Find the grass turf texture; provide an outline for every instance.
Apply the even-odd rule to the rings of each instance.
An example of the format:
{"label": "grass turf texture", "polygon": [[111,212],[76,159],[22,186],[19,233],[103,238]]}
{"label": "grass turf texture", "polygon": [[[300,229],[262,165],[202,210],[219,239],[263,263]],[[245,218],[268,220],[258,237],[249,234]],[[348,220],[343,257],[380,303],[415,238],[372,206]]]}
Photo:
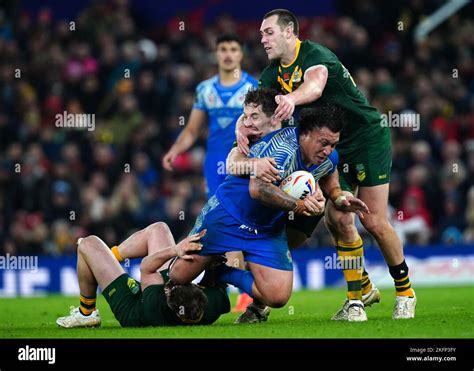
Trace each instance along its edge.
{"label": "grass turf texture", "polygon": [[[369,321],[365,323],[353,323],[330,321],[332,314],[339,309],[345,294],[343,289],[329,289],[318,291],[307,291],[295,292],[286,306],[280,309],[273,309],[268,322],[254,325],[236,325],[232,323],[239,314],[230,313],[223,316],[214,324],[209,326],[138,328],[120,328],[103,297],[99,296],[98,305],[102,319],[101,328],[71,329],[59,328],[55,323],[56,318],[68,314],[70,305],[78,305],[78,297],[51,296],[40,298],[26,298],[0,299],[0,311],[2,319],[0,323],[0,338],[474,338],[474,327],[468,324],[474,323],[474,287],[441,287],[439,288],[416,288],[418,303],[415,319],[393,321],[391,317],[394,301],[393,289],[382,290],[382,301],[367,309]],[[236,296],[232,294],[230,303],[235,303]]]}

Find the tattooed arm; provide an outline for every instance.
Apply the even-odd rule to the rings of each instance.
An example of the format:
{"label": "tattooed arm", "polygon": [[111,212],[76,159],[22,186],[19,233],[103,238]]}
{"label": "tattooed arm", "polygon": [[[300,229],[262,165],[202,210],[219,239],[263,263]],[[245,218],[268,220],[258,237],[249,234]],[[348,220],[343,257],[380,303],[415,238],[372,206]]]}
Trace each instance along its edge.
{"label": "tattooed arm", "polygon": [[297,200],[289,195],[283,191],[278,187],[270,183],[265,182],[256,178],[251,178],[250,181],[249,188],[250,196],[254,199],[258,200],[267,206],[268,206],[288,211],[293,210],[297,205]]}
{"label": "tattooed arm", "polygon": [[310,197],[306,200],[298,200],[292,197],[273,184],[265,182],[257,178],[251,178],[249,185],[249,193],[252,198],[258,200],[267,206],[287,211],[292,211],[297,214],[309,216],[315,215],[316,211],[309,201]]}

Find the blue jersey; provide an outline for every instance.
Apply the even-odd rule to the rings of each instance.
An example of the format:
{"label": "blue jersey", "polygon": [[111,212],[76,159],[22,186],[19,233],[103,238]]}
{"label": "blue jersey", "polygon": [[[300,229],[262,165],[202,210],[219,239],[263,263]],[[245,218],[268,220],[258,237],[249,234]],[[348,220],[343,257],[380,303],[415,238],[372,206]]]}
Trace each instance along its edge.
{"label": "blue jersey", "polygon": [[204,166],[204,173],[207,183],[209,196],[213,195],[218,186],[225,179],[225,162],[228,154],[232,148],[233,143],[235,139],[235,125],[238,118],[243,112],[243,104],[245,96],[249,89],[258,85],[258,81],[243,71],[242,76],[239,82],[231,86],[222,86],[219,81],[219,76],[217,75],[200,83],[197,87],[195,100],[193,108],[204,111],[208,114],[208,127],[207,150]]}
{"label": "blue jersey", "polygon": [[[261,232],[272,232],[284,227],[286,212],[266,206],[250,197],[249,190],[249,179],[229,175],[217,189],[216,196],[220,203],[226,210],[232,216],[243,225]],[[275,159],[282,180],[294,172],[300,170],[311,172],[316,181],[325,176],[330,174],[336,170],[338,159],[337,151],[333,150],[327,159],[319,165],[314,165],[308,168],[303,162],[301,155],[299,143],[299,130],[294,127],[288,127],[271,133],[261,139],[252,146],[250,152],[250,157],[258,158],[271,157]],[[275,185],[280,186],[278,181]]]}

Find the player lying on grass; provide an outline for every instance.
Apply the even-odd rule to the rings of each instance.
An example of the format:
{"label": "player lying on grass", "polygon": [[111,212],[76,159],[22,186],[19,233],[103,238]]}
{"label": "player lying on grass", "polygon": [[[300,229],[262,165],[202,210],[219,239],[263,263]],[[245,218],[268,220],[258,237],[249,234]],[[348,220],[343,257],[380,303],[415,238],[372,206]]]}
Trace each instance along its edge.
{"label": "player lying on grass", "polygon": [[[254,177],[244,178],[229,175],[218,188],[216,193],[206,204],[197,220],[191,234],[207,229],[207,234],[202,239],[203,248],[191,262],[179,258],[170,271],[170,276],[173,281],[183,284],[190,282],[201,273],[214,255],[220,255],[229,251],[242,250],[250,271],[246,271],[226,266],[220,266],[221,279],[238,287],[259,301],[271,307],[280,307],[286,304],[292,292],[293,268],[285,231],[286,214],[290,211],[299,215],[316,215],[324,211],[324,198],[320,191],[301,200],[297,200],[281,190],[278,186],[278,181],[274,184],[265,182]],[[343,119],[341,110],[328,106],[302,111],[299,129],[293,128],[280,129],[281,121],[275,120],[273,113],[276,107],[275,100],[276,91],[264,88],[247,92],[244,104],[244,120],[249,120],[254,127],[263,132],[263,138],[252,146],[250,156],[255,158],[266,157],[274,158],[282,180],[296,170],[304,170],[312,173],[316,181],[321,180],[321,186],[326,191],[339,186],[336,168],[337,164],[337,153],[334,148],[338,141]],[[364,203],[353,197],[340,207],[359,213],[369,211]]]}
{"label": "player lying on grass", "polygon": [[[223,284],[203,288],[191,283],[184,285],[177,285],[168,279],[168,266],[171,259],[177,256],[186,261],[193,261],[191,253],[199,251],[201,247],[200,239],[205,235],[205,231],[191,235],[177,245],[167,225],[159,222],[135,233],[121,244],[110,249],[101,239],[95,236],[89,236],[79,240],[78,249],[77,269],[80,292],[80,307],[73,308],[69,316],[57,318],[56,323],[64,328],[101,326],[100,312],[96,309],[96,296],[97,286],[101,287],[103,294],[116,318],[122,327],[139,326],[166,326],[196,324],[210,324],[216,321],[220,315],[230,311],[230,303]],[[126,273],[119,262],[125,259],[144,257],[140,265],[141,282],[137,282]]]}

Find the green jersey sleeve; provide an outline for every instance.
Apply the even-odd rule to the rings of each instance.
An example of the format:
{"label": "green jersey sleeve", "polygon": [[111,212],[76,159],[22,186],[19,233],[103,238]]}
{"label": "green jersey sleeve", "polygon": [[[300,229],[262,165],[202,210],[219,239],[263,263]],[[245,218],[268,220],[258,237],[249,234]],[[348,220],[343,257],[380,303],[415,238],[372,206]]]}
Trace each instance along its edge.
{"label": "green jersey sleeve", "polygon": [[301,68],[305,72],[310,68],[314,66],[321,65],[323,65],[327,67],[329,75],[332,71],[335,66],[335,61],[328,58],[325,58],[318,50],[314,50],[310,52],[304,57]]}

